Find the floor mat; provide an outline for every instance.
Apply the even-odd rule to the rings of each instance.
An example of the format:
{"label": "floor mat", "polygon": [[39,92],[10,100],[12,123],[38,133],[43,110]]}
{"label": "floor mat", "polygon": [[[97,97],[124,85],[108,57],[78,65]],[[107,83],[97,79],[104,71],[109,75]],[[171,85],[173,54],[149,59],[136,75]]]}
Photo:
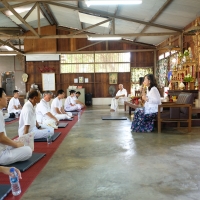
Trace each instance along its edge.
{"label": "floor mat", "polygon": [[11,185],[9,184],[0,184],[0,200],[3,200],[8,194],[11,190]]}
{"label": "floor mat", "polygon": [[[61,132],[55,132],[53,136],[52,134],[52,140],[53,142],[60,136]],[[34,142],[47,142],[47,138],[37,138],[39,139],[34,139]]]}
{"label": "floor mat", "polygon": [[59,128],[64,128],[69,124],[66,122],[59,122],[58,127]]}
{"label": "floor mat", "polygon": [[16,119],[17,118],[8,118],[3,120],[6,122],[10,122]]}
{"label": "floor mat", "polygon": [[15,167],[17,168],[22,172],[28,169],[29,168],[41,159],[47,154],[45,153],[39,153],[33,152],[32,157],[25,161],[23,161],[17,162],[6,166],[11,167]]}
{"label": "floor mat", "polygon": [[[45,166],[50,159],[53,155],[57,149],[69,132],[74,125],[78,120],[78,118],[79,117],[75,116],[73,121],[72,121],[64,128],[57,129],[57,131],[62,133],[56,140],[56,141],[49,145],[48,146],[47,142],[38,142],[34,143],[34,152],[42,152],[46,153],[46,156],[42,158],[39,162],[36,163],[31,167],[27,170],[22,173],[22,178],[20,181],[22,192],[18,197],[15,197],[15,200],[21,199],[22,195],[23,195],[34,180]],[[0,184],[9,184],[9,180],[7,175],[1,173],[0,176]],[[6,200],[13,200],[13,196],[11,192],[10,192],[5,199]]]}
{"label": "floor mat", "polygon": [[110,116],[103,116],[101,117],[103,121],[104,120],[127,120],[127,117],[121,116],[112,116],[108,115]]}

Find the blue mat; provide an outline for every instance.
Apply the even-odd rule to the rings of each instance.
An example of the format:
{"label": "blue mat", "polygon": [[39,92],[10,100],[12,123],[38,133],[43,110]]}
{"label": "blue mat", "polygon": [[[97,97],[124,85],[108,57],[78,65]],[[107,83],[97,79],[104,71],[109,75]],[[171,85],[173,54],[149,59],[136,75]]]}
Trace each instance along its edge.
{"label": "blue mat", "polygon": [[66,122],[59,122],[58,127],[59,128],[64,128],[69,124]]}
{"label": "blue mat", "polygon": [[11,190],[11,186],[8,184],[0,184],[0,200],[3,200],[8,194]]}
{"label": "blue mat", "polygon": [[10,166],[15,167],[17,168],[22,172],[28,169],[29,168],[41,159],[47,154],[45,153],[39,153],[33,152],[32,157],[29,159],[25,161],[22,161],[18,162],[8,165],[6,166],[8,167],[12,167]]}
{"label": "blue mat", "polygon": [[[61,132],[55,132],[53,136],[52,134],[52,141],[54,141],[60,136]],[[37,138],[39,139],[34,139],[34,142],[47,142],[47,138]]]}
{"label": "blue mat", "polygon": [[15,120],[17,118],[8,118],[3,120],[6,122],[9,122]]}
{"label": "blue mat", "polygon": [[127,117],[121,116],[112,116],[108,115],[110,116],[102,116],[102,120],[127,120]]}

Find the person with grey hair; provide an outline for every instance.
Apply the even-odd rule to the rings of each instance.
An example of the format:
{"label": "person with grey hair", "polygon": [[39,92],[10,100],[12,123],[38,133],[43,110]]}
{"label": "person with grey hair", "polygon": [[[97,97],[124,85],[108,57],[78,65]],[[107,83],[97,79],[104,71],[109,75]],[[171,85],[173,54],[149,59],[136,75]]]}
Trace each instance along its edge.
{"label": "person with grey hair", "polygon": [[37,104],[36,109],[36,119],[40,126],[41,124],[45,125],[50,126],[56,129],[59,127],[57,126],[59,122],[57,118],[51,113],[50,103],[49,103],[52,98],[53,93],[50,91],[45,91],[43,94],[43,98],[39,101],[41,102]]}
{"label": "person with grey hair", "polygon": [[117,110],[119,101],[122,103],[124,102],[124,97],[127,97],[127,90],[123,88],[123,85],[121,84],[119,84],[119,91],[117,92],[115,97],[113,99],[112,97],[110,111],[114,111],[113,112]]}
{"label": "person with grey hair", "polygon": [[18,132],[19,136],[32,132],[34,133],[34,137],[35,139],[42,138],[46,138],[50,135],[51,137],[54,133],[54,129],[53,128],[42,124],[40,126],[36,120],[36,116],[35,109],[36,104],[40,102],[40,92],[36,90],[34,90],[29,93],[29,95],[28,100],[23,107],[21,113],[19,121],[19,125]]}

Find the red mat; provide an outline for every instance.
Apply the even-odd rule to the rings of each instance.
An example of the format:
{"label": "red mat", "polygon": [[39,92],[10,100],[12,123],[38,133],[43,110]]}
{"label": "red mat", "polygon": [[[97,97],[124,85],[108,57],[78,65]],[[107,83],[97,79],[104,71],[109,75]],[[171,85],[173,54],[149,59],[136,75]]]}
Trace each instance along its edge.
{"label": "red mat", "polygon": [[[35,164],[28,169],[24,172],[22,174],[22,178],[20,181],[21,188],[22,192],[19,196],[15,197],[13,196],[11,192],[8,195],[5,199],[6,200],[16,200],[20,199],[37,176],[50,159],[53,155],[66,136],[73,126],[77,121],[78,120],[78,116],[74,116],[74,120],[72,121],[68,121],[68,126],[64,127],[66,128],[62,128],[56,129],[57,132],[61,132],[61,134],[52,144],[48,145],[47,144],[46,142],[35,142],[34,145],[34,152],[46,153],[46,156],[44,157]],[[0,184],[9,184],[9,180],[8,176],[4,175],[5,174],[0,174]]]}
{"label": "red mat", "polygon": [[13,123],[19,121],[19,118],[17,118],[14,120],[9,122],[5,122],[5,125],[8,125]]}

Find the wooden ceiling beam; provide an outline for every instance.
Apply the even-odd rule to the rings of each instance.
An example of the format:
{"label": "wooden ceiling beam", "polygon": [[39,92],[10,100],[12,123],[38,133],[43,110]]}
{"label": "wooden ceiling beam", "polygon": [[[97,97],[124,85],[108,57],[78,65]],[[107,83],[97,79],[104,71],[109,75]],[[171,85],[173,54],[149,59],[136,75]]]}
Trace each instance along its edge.
{"label": "wooden ceiling beam", "polygon": [[37,32],[22,18],[13,8],[6,0],[0,0],[6,8],[12,12],[26,27],[35,35],[39,38],[39,36]]}
{"label": "wooden ceiling beam", "polygon": [[173,35],[180,35],[180,33],[176,32],[164,32],[162,33],[138,33],[120,34],[112,34],[114,35],[108,34],[93,34],[87,33],[89,34],[72,35],[68,34],[69,35],[40,35],[40,38],[39,38],[36,36],[4,36],[0,36],[0,38],[5,39],[16,39],[14,38],[21,39],[46,39],[59,38],[57,39],[66,38],[87,38],[88,36],[105,37],[124,37],[124,38],[128,37],[143,36],[156,36]]}
{"label": "wooden ceiling beam", "polygon": [[25,16],[23,18],[25,21],[32,12],[35,8],[37,4],[38,3],[35,3]]}
{"label": "wooden ceiling beam", "polygon": [[[167,0],[163,5],[158,11],[152,18],[149,22],[151,23],[155,21],[162,13],[174,0]],[[150,26],[146,25],[142,30],[140,33],[142,33],[147,30],[147,28]],[[138,37],[136,37],[134,41],[137,41]]]}
{"label": "wooden ceiling beam", "polygon": [[74,33],[68,35],[76,35],[83,32],[87,30],[95,27],[105,23],[111,21],[111,19],[106,19],[108,20],[105,20],[96,24],[90,26],[79,31],[74,32]]}
{"label": "wooden ceiling beam", "polygon": [[[31,1],[27,2],[29,1],[25,1],[25,2],[12,5],[12,8],[15,8],[27,5],[35,2],[32,1],[34,0]],[[4,12],[10,9],[4,8],[0,8],[0,12]],[[0,0],[1,3],[3,1],[1,0]],[[18,2],[19,2],[19,1],[18,0]]]}
{"label": "wooden ceiling beam", "polygon": [[24,52],[23,52],[19,49],[18,49],[12,45],[10,44],[9,40],[7,41],[6,42],[0,39],[0,43],[2,43],[2,44],[10,47],[14,50],[20,53],[20,54],[24,54]]}
{"label": "wooden ceiling beam", "polygon": [[56,6],[70,9],[75,10],[76,10],[86,13],[91,14],[91,13],[99,15],[102,17],[106,17],[119,19],[122,20],[136,23],[143,24],[150,26],[152,26],[165,29],[171,30],[179,32],[182,32],[182,30],[174,27],[164,26],[166,25],[161,25],[149,22],[146,22],[141,20],[133,19],[125,17],[119,16],[112,14],[107,13],[98,11],[99,10],[90,9],[80,8],[68,5],[60,4],[56,2],[50,1],[49,0],[48,4]]}

